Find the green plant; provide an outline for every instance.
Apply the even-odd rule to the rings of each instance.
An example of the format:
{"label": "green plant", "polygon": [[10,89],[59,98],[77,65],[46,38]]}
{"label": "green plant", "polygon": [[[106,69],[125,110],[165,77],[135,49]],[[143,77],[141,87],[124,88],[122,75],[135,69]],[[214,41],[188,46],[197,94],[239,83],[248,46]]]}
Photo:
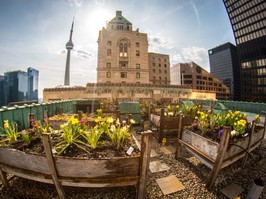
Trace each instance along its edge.
{"label": "green plant", "polygon": [[31,143],[30,138],[29,132],[25,130],[22,130],[20,134],[23,141],[24,141],[26,145],[29,145]]}
{"label": "green plant", "polygon": [[68,120],[69,121],[65,124],[60,126],[62,132],[62,136],[63,140],[53,147],[57,152],[58,150],[58,155],[61,155],[66,149],[72,145],[74,145],[81,149],[86,151],[86,150],[83,146],[82,148],[82,144],[84,144],[79,138],[81,135],[82,130],[80,127],[80,125],[78,119],[73,116]]}
{"label": "green plant", "polygon": [[198,128],[201,130],[202,134],[205,134],[210,124],[209,123],[208,114],[202,111],[198,111],[199,116],[194,118],[196,119],[198,124]]}
{"label": "green plant", "polygon": [[18,127],[16,122],[13,122],[13,123],[9,125],[9,121],[8,120],[4,120],[4,128],[0,127],[3,131],[5,133],[1,133],[0,136],[7,137],[3,139],[0,142],[3,143],[8,142],[9,145],[13,144],[17,142],[18,132]]}
{"label": "green plant", "polygon": [[[115,123],[111,125],[110,130],[108,133],[109,136],[116,148],[117,149],[119,149],[121,147],[125,140],[130,138],[131,137],[130,130],[130,125],[122,124],[120,122],[118,118]],[[135,121],[131,119],[130,122],[132,125]]]}
{"label": "green plant", "polygon": [[[98,142],[100,138],[104,131],[102,130],[104,129],[97,128],[95,125],[95,127],[90,129],[87,131],[83,131],[82,135],[88,143],[89,145],[92,149],[96,149],[97,147]],[[86,144],[83,142],[84,145],[88,145]]]}
{"label": "green plant", "polygon": [[35,131],[37,135],[41,135],[44,132],[52,133],[53,131],[53,130],[47,118],[46,117],[42,123],[40,120],[35,120],[35,119],[31,121],[32,127],[33,127],[33,131]]}

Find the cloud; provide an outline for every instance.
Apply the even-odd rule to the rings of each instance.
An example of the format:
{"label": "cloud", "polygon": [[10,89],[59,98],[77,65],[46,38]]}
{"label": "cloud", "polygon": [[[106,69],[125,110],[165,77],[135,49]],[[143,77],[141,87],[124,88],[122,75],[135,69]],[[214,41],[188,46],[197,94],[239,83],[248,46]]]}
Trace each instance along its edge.
{"label": "cloud", "polygon": [[169,40],[165,39],[168,37],[163,37],[159,34],[151,35],[153,34],[148,34],[149,52],[151,51],[155,52],[159,52],[161,48],[167,49],[170,50],[168,49],[173,49],[172,44],[174,43],[172,42],[168,39]]}
{"label": "cloud", "polygon": [[172,63],[174,64],[179,63],[190,62],[192,61],[198,64],[202,67],[209,71],[209,65],[208,50],[204,48],[200,47],[193,46],[191,47],[184,48],[180,51],[182,52],[177,53],[172,56],[171,55]]}
{"label": "cloud", "polygon": [[81,7],[83,5],[84,1],[85,0],[66,0],[67,3],[72,7]]}
{"label": "cloud", "polygon": [[[89,59],[93,57],[93,54],[88,52],[84,50],[78,49],[73,49],[71,53],[75,56],[77,57],[86,58],[84,59]],[[55,53],[61,55],[65,55],[67,54],[67,50],[66,49],[62,49],[57,52]]]}
{"label": "cloud", "polygon": [[87,58],[85,59],[89,59],[94,55],[90,53],[83,50],[73,50],[76,52],[76,56],[78,57]]}

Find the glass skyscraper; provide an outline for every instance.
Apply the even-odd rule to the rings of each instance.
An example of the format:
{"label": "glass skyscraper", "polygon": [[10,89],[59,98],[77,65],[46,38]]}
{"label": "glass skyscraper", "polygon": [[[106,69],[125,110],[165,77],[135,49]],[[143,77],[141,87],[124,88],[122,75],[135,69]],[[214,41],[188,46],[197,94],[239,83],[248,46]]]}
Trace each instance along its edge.
{"label": "glass skyscraper", "polygon": [[241,101],[249,101],[266,102],[266,0],[223,0],[229,16],[234,34],[236,42],[239,59],[240,63],[241,85]]}
{"label": "glass skyscraper", "polygon": [[39,71],[35,69],[31,68],[28,68],[27,72],[21,71],[13,71],[4,73],[4,77],[0,78],[0,95],[5,97],[0,101],[1,105],[1,106],[5,106],[9,104],[10,102],[14,102],[29,101],[38,100],[38,85]]}
{"label": "glass skyscraper", "polygon": [[230,99],[232,99],[238,101],[240,100],[240,73],[238,55],[236,46],[228,42],[224,44],[211,49],[208,51],[210,64],[210,70],[211,74],[217,78],[225,84],[230,90]]}

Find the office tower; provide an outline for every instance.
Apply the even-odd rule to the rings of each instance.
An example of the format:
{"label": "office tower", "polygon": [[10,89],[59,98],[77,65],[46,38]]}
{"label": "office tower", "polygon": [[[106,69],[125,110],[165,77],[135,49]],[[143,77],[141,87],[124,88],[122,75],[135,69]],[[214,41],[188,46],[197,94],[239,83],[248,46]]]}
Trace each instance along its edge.
{"label": "office tower", "polygon": [[12,102],[34,101],[38,101],[38,87],[39,71],[33,68],[28,68],[26,72],[20,70],[16,71],[11,71],[4,73],[4,76],[0,76],[0,89],[1,97],[0,106],[5,106]]}
{"label": "office tower", "polygon": [[70,58],[71,50],[73,49],[74,45],[72,41],[72,37],[74,22],[74,20],[73,20],[70,32],[70,36],[69,40],[66,44],[67,54],[66,64],[65,73],[64,85],[67,86],[71,85],[70,84]]}
{"label": "office tower", "polygon": [[236,100],[240,100],[240,71],[236,45],[235,46],[229,42],[211,49],[208,51],[210,64],[210,73],[215,77],[222,81],[230,90],[230,99]]}
{"label": "office tower", "polygon": [[148,52],[148,41],[146,33],[142,33],[137,29],[133,31],[132,23],[122,16],[122,11],[116,11],[116,16],[110,21],[108,23],[106,28],[104,27],[99,31],[98,44],[98,55],[97,78],[97,83],[149,83],[149,75]]}
{"label": "office tower", "polygon": [[171,84],[174,85],[182,85],[191,86],[192,89],[205,91],[214,92],[216,93],[216,99],[228,99],[229,97],[229,88],[226,86],[219,80],[211,74],[195,63],[194,62],[190,62],[188,63],[180,63],[173,65],[170,69]]}
{"label": "office tower", "polygon": [[241,86],[241,101],[249,101],[266,102],[266,30],[266,0],[223,0],[229,17],[230,19],[236,42],[237,48],[240,64]]}
{"label": "office tower", "polygon": [[39,71],[35,69],[30,67],[30,68],[27,69],[28,77],[28,93],[27,100],[29,101],[38,100],[38,87],[39,83],[38,85],[39,77]]}

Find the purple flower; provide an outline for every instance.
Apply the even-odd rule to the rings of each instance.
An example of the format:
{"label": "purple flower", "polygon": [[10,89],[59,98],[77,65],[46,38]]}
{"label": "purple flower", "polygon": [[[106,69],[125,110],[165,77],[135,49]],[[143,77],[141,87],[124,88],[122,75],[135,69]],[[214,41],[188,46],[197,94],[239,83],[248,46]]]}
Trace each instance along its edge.
{"label": "purple flower", "polygon": [[220,129],[218,133],[218,137],[221,137],[223,133],[223,129]]}

